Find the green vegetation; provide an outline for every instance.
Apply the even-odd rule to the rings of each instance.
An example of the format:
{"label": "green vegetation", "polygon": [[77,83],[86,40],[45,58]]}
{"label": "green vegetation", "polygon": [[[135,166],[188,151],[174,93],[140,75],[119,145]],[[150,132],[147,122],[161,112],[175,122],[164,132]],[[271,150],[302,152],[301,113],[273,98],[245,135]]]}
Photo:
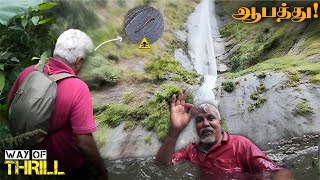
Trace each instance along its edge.
{"label": "green vegetation", "polygon": [[47,135],[47,132],[44,131],[40,129],[38,130],[36,130],[29,132],[13,137],[9,137],[4,139],[0,139],[0,160],[2,156],[3,158],[4,152],[4,150],[13,149],[17,149],[25,146],[26,145],[30,145],[35,144],[36,141]]}
{"label": "green vegetation", "polygon": [[222,130],[223,130],[227,132],[229,131],[228,127],[227,126],[226,119],[225,118],[221,118],[221,126]]}
{"label": "green vegetation", "polygon": [[123,103],[125,104],[129,104],[133,101],[134,97],[134,93],[132,92],[128,92],[124,94],[123,99]]}
{"label": "green vegetation", "polygon": [[257,77],[260,79],[264,79],[266,77],[266,73],[264,72],[260,72],[262,73],[257,74]]}
{"label": "green vegetation", "polygon": [[[169,104],[170,102],[170,98],[175,94],[177,97],[182,89],[177,86],[173,85],[169,83],[165,83],[160,86],[160,91],[157,91],[155,94],[155,98],[157,102],[162,102],[164,100]],[[192,102],[192,97],[191,93],[188,93],[187,102]]]}
{"label": "green vegetation", "polygon": [[103,85],[114,84],[118,81],[119,77],[119,72],[114,66],[110,60],[106,59],[102,56],[97,54],[97,55],[93,56],[89,56],[89,57],[84,64],[78,76],[84,81],[85,81],[89,88],[93,88],[97,89],[103,86]]}
{"label": "green vegetation", "polygon": [[145,144],[151,144],[152,136],[151,132],[150,134],[146,136],[144,140]]}
{"label": "green vegetation", "polygon": [[[119,105],[112,104],[106,105],[95,109],[95,119],[100,129],[104,129],[104,126],[113,128],[117,126],[122,122],[126,122],[125,129],[131,129],[134,125],[138,121],[142,122],[143,126],[149,130],[155,132],[160,140],[164,140],[167,134],[168,130],[170,126],[170,116],[169,107],[170,97],[174,94],[178,95],[181,89],[174,85],[170,84],[164,84],[160,86],[160,90],[154,93],[154,98],[149,100],[146,104],[135,108],[125,104],[117,104]],[[191,102],[192,98],[190,94],[186,102]]]}
{"label": "green vegetation", "polygon": [[125,130],[129,130],[127,131],[133,130],[134,126],[135,128],[136,123],[132,121],[125,121],[124,131]]}
{"label": "green vegetation", "polygon": [[262,93],[267,91],[268,90],[264,83],[262,82],[261,81],[258,87],[257,85],[256,91],[257,89],[257,93],[262,94]]}
{"label": "green vegetation", "polygon": [[249,105],[247,109],[249,110],[247,111],[252,111],[263,106],[263,104],[268,100],[264,98],[261,94],[267,91],[268,90],[263,82],[259,82],[261,83],[257,86],[255,91],[250,95],[250,100],[251,98],[254,102],[250,104]]}
{"label": "green vegetation", "polygon": [[147,74],[143,73],[145,72],[137,71],[130,71],[123,73],[123,75],[121,76],[121,80],[126,82],[129,83],[139,83],[148,82],[152,82],[152,78]]}
{"label": "green vegetation", "polygon": [[[54,41],[56,37],[51,29],[51,25],[55,19],[46,12],[58,4],[54,3],[42,3],[36,0],[31,1],[20,3],[21,2],[12,3],[8,6],[4,4],[1,8],[5,9],[1,15],[0,33],[1,31],[0,40],[0,105],[6,104],[6,97],[18,74],[21,70],[30,65],[38,63],[39,59],[43,62],[45,61],[47,56],[51,54],[52,49],[54,45]],[[26,12],[21,11],[17,11],[17,9],[24,9]]]}
{"label": "green vegetation", "polygon": [[166,55],[164,56],[159,56],[151,60],[145,64],[145,69],[148,74],[150,74],[151,77],[154,82],[159,82],[165,80],[168,73],[171,74],[170,80],[181,82],[185,82],[191,84],[195,84],[199,81],[196,80],[197,75],[196,72],[192,71],[185,70],[173,57],[170,57]]}
{"label": "green vegetation", "polygon": [[288,76],[287,85],[290,87],[294,87],[298,86],[298,85],[300,82],[300,78],[298,74],[293,74]]}
{"label": "green vegetation", "polygon": [[231,81],[225,81],[227,82],[222,82],[222,86],[225,91],[230,93],[231,92],[235,89],[235,86],[233,82]]}
{"label": "green vegetation", "polygon": [[308,102],[308,100],[304,99],[302,100],[298,103],[297,104],[294,110],[295,113],[308,119],[309,119],[314,112],[313,113],[313,108],[311,107],[307,104]]}

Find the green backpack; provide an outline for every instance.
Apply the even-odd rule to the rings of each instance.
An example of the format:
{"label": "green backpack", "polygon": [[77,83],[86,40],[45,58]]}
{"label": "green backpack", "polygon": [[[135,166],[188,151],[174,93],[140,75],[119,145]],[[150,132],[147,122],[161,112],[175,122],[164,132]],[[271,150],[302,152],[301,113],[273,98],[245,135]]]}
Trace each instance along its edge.
{"label": "green backpack", "polygon": [[38,64],[33,72],[30,73],[25,79],[22,84],[17,91],[9,109],[9,127],[12,134],[14,136],[40,129],[47,131],[49,127],[50,123],[50,118],[54,108],[55,101],[57,94],[57,81],[70,77],[75,77],[74,75],[67,73],[61,73],[52,75],[48,75],[43,72],[44,64]]}

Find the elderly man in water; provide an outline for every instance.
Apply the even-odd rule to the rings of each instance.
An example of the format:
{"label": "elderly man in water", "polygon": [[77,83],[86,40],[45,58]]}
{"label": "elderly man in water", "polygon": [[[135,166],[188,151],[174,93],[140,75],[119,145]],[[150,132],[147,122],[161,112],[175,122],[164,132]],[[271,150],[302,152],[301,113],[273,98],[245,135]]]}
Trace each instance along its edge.
{"label": "elderly man in water", "polygon": [[189,122],[195,111],[194,105],[185,102],[187,98],[187,91],[180,93],[177,99],[174,94],[171,98],[171,127],[167,136],[156,157],[157,161],[162,164],[176,164],[184,160],[188,160],[199,167],[202,172],[213,174],[230,173],[257,173],[265,171],[278,171],[283,173],[278,173],[278,177],[291,177],[290,173],[277,165],[266,156],[258,147],[245,137],[237,135],[230,135],[221,129],[221,118],[218,110],[212,104],[202,104],[197,108],[195,120],[196,131],[200,139],[199,143],[193,143],[174,153],[175,144],[179,135]]}

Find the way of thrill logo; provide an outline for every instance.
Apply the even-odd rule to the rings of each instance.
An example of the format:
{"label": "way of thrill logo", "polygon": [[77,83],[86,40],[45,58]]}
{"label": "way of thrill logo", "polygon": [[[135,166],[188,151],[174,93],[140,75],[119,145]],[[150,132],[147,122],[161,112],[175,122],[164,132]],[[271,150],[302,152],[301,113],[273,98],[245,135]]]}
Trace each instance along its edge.
{"label": "way of thrill logo", "polygon": [[22,170],[23,170],[22,176],[23,175],[34,175],[32,174],[39,175],[65,175],[65,173],[63,172],[59,172],[58,169],[58,162],[56,159],[53,163],[54,170],[50,172],[51,171],[47,171],[47,151],[45,150],[5,150],[5,159],[4,164],[7,164],[8,168],[8,175],[13,175],[13,171],[15,175],[19,175]]}
{"label": "way of thrill logo", "polygon": [[239,14],[233,14],[232,17],[237,20],[241,20],[244,23],[255,23],[259,22],[262,18],[276,18],[276,22],[281,22],[282,20],[289,19],[294,22],[301,22],[305,20],[305,19],[318,18],[318,3],[314,3],[312,7],[293,7],[292,13],[289,7],[287,7],[287,3],[281,3],[282,7],[276,8],[278,7],[270,7],[272,8],[263,7],[262,6],[261,11],[255,7],[251,7],[251,9],[244,7],[239,8],[238,13]]}

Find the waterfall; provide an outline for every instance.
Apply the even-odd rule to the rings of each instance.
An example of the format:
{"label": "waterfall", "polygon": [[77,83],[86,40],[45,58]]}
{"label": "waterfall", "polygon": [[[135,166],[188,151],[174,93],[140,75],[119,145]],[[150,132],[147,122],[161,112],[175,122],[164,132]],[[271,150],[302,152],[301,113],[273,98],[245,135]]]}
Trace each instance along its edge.
{"label": "waterfall", "polygon": [[[215,87],[217,79],[217,67],[216,58],[213,41],[211,18],[215,18],[212,13],[214,9],[214,3],[209,2],[209,0],[202,0],[200,4],[196,7],[195,13],[191,14],[189,18],[188,28],[189,32],[188,36],[189,52],[193,62],[194,67],[198,74],[203,75],[203,82],[200,88],[194,92],[194,103],[196,106],[206,102],[213,104],[217,107],[218,103],[215,97],[213,90]],[[217,26],[217,24],[214,25]]]}

